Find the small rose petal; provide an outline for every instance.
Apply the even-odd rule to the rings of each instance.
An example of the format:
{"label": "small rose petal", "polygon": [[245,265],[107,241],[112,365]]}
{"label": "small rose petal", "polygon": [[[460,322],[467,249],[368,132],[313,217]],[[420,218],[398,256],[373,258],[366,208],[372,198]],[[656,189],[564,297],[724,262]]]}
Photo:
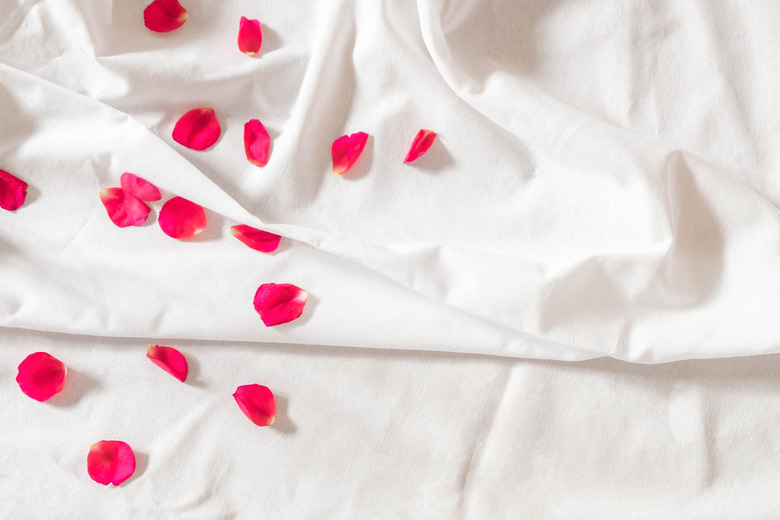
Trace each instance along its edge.
{"label": "small rose petal", "polygon": [[121,174],[120,183],[123,189],[132,195],[143,201],[157,201],[161,199],[161,194],[158,188],[144,179],[128,172]]}
{"label": "small rose petal", "polygon": [[242,15],[240,22],[238,37],[238,46],[240,51],[251,56],[258,53],[262,44],[262,33],[260,24],[258,20],[248,19]]}
{"label": "small rose petal", "polygon": [[257,119],[252,119],[245,124],[244,129],[244,142],[246,155],[249,162],[259,167],[265,166],[268,161],[270,142],[270,137],[267,131],[261,122]]}
{"label": "small rose petal", "polygon": [[190,110],[183,115],[176,123],[172,135],[173,139],[180,144],[189,148],[202,151],[214,145],[217,141],[221,133],[221,128],[214,110],[208,107],[203,107]]}
{"label": "small rose petal", "polygon": [[170,32],[182,26],[188,17],[188,13],[186,9],[181,6],[178,0],[155,0],[145,8],[143,15],[146,27],[155,32]]}
{"label": "small rose petal", "polygon": [[307,292],[292,284],[278,284],[270,283],[261,285],[256,292],[254,299],[254,306],[264,324],[268,327],[285,323],[295,320],[301,315],[308,296]]}
{"label": "small rose petal", "polygon": [[233,396],[242,412],[255,424],[259,426],[267,426],[272,425],[275,420],[276,412],[275,400],[272,391],[264,386],[256,384],[238,386]]}
{"label": "small rose petal", "polygon": [[91,446],[87,458],[87,467],[89,476],[95,481],[104,485],[112,484],[118,486],[128,479],[134,472],[136,468],[136,461],[133,451],[129,445],[123,441],[107,440],[101,440]]}
{"label": "small rose petal", "polygon": [[139,226],[145,222],[151,209],[148,205],[121,188],[105,188],[99,192],[100,198],[112,222],[119,227]]}
{"label": "small rose petal", "polygon": [[281,236],[245,225],[233,225],[230,229],[232,235],[252,249],[263,252],[272,252],[278,248]]}
{"label": "small rose petal", "polygon": [[20,179],[5,171],[0,170],[0,208],[10,211],[14,211],[23,205],[26,199],[28,184]]}
{"label": "small rose petal", "polygon": [[158,220],[160,227],[165,234],[173,238],[182,239],[188,239],[200,234],[205,228],[207,223],[206,216],[204,209],[199,205],[181,197],[174,197],[166,202],[160,210]]}
{"label": "small rose petal", "polygon": [[29,397],[41,402],[45,401],[63,390],[66,381],[67,369],[62,362],[45,352],[36,352],[26,357],[19,365],[16,380],[23,393]]}
{"label": "small rose petal", "polygon": [[334,141],[332,148],[333,173],[339,175],[346,173],[351,169],[361,154],[367,141],[368,134],[364,132],[358,132],[353,134],[343,136]]}
{"label": "small rose petal", "polygon": [[185,382],[188,374],[188,364],[186,359],[183,354],[176,349],[171,347],[149,344],[147,350],[147,357],[155,364],[173,376],[181,382]]}
{"label": "small rose petal", "polygon": [[431,147],[437,136],[437,135],[434,131],[421,129],[416,136],[404,161],[404,163],[412,162],[413,161],[425,153]]}

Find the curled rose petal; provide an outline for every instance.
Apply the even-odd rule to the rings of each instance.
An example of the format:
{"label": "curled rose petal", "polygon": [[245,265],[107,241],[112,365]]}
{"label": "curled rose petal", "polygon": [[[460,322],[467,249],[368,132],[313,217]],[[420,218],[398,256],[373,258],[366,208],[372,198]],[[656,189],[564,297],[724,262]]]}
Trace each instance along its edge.
{"label": "curled rose petal", "polygon": [[118,486],[128,479],[134,472],[136,468],[136,461],[133,451],[129,445],[123,441],[107,440],[101,440],[91,446],[87,458],[87,467],[89,476],[95,481],[104,485],[112,484]]}
{"label": "curled rose petal", "polygon": [[413,161],[425,153],[431,147],[437,136],[435,132],[429,130],[421,129],[416,136],[404,161],[404,163],[412,162]]}
{"label": "curled rose petal", "polygon": [[0,170],[0,208],[10,211],[14,211],[23,205],[26,199],[28,184],[20,179],[5,171]]}
{"label": "curled rose petal", "polygon": [[170,32],[182,26],[188,17],[188,12],[180,4],[177,0],[155,0],[146,7],[143,14],[146,27],[155,32]]}
{"label": "curled rose petal", "polygon": [[172,135],[173,139],[180,144],[192,149],[202,151],[214,145],[219,138],[222,131],[214,110],[208,107],[203,107],[190,110],[183,115],[176,123]]}
{"label": "curled rose petal", "polygon": [[182,239],[188,239],[198,235],[205,229],[207,223],[206,216],[204,209],[199,205],[181,197],[174,197],[166,202],[160,210],[158,220],[160,227],[165,234],[173,238]]}
{"label": "curled rose petal", "polygon": [[265,166],[268,161],[270,142],[270,137],[267,131],[261,122],[257,119],[252,119],[245,124],[244,129],[244,142],[246,155],[249,162],[259,167]]}
{"label": "curled rose petal", "polygon": [[23,393],[29,397],[41,402],[45,401],[63,390],[66,381],[67,369],[63,363],[46,352],[36,352],[26,357],[19,365],[16,380]]}
{"label": "curled rose petal", "polygon": [[255,424],[259,426],[268,426],[274,424],[276,413],[276,408],[274,396],[270,389],[264,386],[256,384],[238,386],[233,396],[242,412]]}
{"label": "curled rose petal", "polygon": [[367,141],[368,134],[364,132],[358,132],[353,134],[343,136],[335,140],[332,147],[333,173],[339,175],[346,173],[351,169],[361,154]]}
{"label": "curled rose petal", "polygon": [[272,252],[278,248],[281,236],[272,233],[257,229],[247,225],[233,225],[230,229],[232,235],[252,249],[263,252]]}
{"label": "curled rose petal", "polygon": [[139,226],[145,222],[151,209],[148,205],[121,188],[105,188],[99,192],[100,198],[112,222],[119,227]]}
{"label": "curled rose petal", "polygon": [[256,292],[254,299],[254,306],[264,324],[268,327],[290,322],[301,316],[309,293],[292,284],[278,284],[270,283],[261,285]]}
{"label": "curled rose petal", "polygon": [[158,188],[144,179],[128,172],[121,174],[120,183],[123,189],[132,195],[143,201],[157,201],[161,199],[161,194]]}
{"label": "curled rose petal", "polygon": [[238,37],[238,46],[240,51],[251,56],[258,53],[262,44],[262,35],[261,26],[258,20],[248,19],[242,15],[240,22]]}
{"label": "curled rose petal", "polygon": [[188,373],[188,364],[186,359],[183,354],[176,349],[171,347],[149,344],[147,350],[147,357],[155,364],[182,382],[186,381]]}

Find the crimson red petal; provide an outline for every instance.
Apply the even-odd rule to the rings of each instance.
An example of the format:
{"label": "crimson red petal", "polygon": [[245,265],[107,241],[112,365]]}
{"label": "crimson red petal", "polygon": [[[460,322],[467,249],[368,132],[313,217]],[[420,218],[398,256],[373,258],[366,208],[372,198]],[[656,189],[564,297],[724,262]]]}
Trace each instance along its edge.
{"label": "crimson red petal", "polygon": [[143,15],[146,27],[155,32],[170,32],[182,26],[188,17],[188,11],[176,0],[155,0],[145,8]]}
{"label": "crimson red petal", "polygon": [[10,211],[14,211],[23,205],[26,199],[28,184],[15,176],[3,170],[0,170],[0,208]]}
{"label": "crimson red petal", "polygon": [[107,440],[101,440],[91,446],[87,458],[87,467],[89,476],[95,481],[104,485],[112,484],[118,486],[130,477],[136,469],[136,461],[133,451],[129,445],[123,441]]}
{"label": "crimson red petal", "polygon": [[268,327],[290,322],[301,316],[309,293],[292,284],[278,284],[270,283],[261,285],[256,292],[254,299],[254,306],[264,324]]}
{"label": "crimson red petal", "polygon": [[187,112],[176,122],[172,135],[173,139],[180,144],[189,148],[196,150],[204,150],[214,145],[217,141],[221,133],[221,128],[214,110],[208,107],[200,107]]}
{"label": "crimson red petal", "polygon": [[335,140],[332,147],[333,173],[339,175],[346,173],[351,169],[361,154],[367,141],[368,134],[364,132],[359,132],[349,135],[345,135]]}
{"label": "crimson red petal", "polygon": [[206,216],[204,209],[199,205],[181,197],[174,197],[166,202],[161,209],[159,214],[158,221],[163,232],[170,237],[180,239],[188,239],[198,235],[205,229],[207,223]]}
{"label": "crimson red petal", "polygon": [[185,382],[188,374],[188,364],[186,359],[183,354],[176,349],[171,347],[149,344],[147,350],[147,357],[155,364],[182,382]]}
{"label": "crimson red petal", "polygon": [[158,188],[146,180],[126,171],[120,178],[120,183],[123,189],[132,195],[143,201],[157,201],[161,199],[161,194]]}
{"label": "crimson red petal", "polygon": [[270,137],[267,131],[261,122],[257,119],[253,119],[244,124],[244,142],[246,155],[249,162],[259,167],[267,165],[270,145]]}
{"label": "crimson red petal", "polygon": [[36,352],[26,357],[19,365],[16,380],[23,393],[31,398],[41,402],[45,401],[63,390],[66,381],[67,369],[63,363],[46,352]]}
{"label": "crimson red petal", "polygon": [[272,233],[257,229],[247,225],[233,225],[230,229],[232,235],[252,249],[263,252],[271,252],[277,249],[281,238],[281,236]]}
{"label": "crimson red petal", "polygon": [[120,188],[105,188],[99,192],[100,197],[109,217],[113,223],[119,227],[138,226],[142,225],[146,220],[151,209],[149,206],[131,194]]}
{"label": "crimson red petal", "polygon": [[421,129],[416,136],[404,161],[404,163],[412,162],[413,161],[428,151],[436,139],[437,135],[436,133],[430,130]]}
{"label": "crimson red petal", "polygon": [[259,426],[267,426],[272,425],[275,420],[276,412],[275,400],[272,391],[264,386],[256,384],[238,386],[233,396],[239,407],[246,416],[255,424]]}
{"label": "crimson red petal", "polygon": [[240,51],[249,55],[256,55],[260,50],[262,43],[262,35],[261,26],[258,20],[248,19],[242,15],[240,22],[238,37],[238,46]]}

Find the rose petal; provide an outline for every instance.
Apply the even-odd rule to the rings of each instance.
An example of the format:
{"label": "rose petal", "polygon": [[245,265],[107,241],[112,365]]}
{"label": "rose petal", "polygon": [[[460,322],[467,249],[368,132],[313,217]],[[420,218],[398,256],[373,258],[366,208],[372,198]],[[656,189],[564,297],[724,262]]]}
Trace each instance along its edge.
{"label": "rose petal", "polygon": [[264,386],[256,384],[238,386],[233,396],[239,407],[246,416],[255,424],[259,426],[267,426],[272,425],[275,420],[276,410],[275,400],[272,391]]}
{"label": "rose petal", "polygon": [[245,124],[244,129],[244,142],[246,155],[249,162],[259,167],[265,166],[268,161],[270,142],[270,137],[267,131],[261,122],[257,119],[252,119]]}
{"label": "rose petal", "polygon": [[245,225],[233,225],[230,229],[232,235],[252,249],[263,252],[271,252],[277,249],[281,238],[281,236]]}
{"label": "rose petal", "polygon": [[149,344],[147,350],[147,357],[155,364],[182,382],[186,381],[188,373],[188,364],[186,359],[183,354],[176,349],[171,347]]}
{"label": "rose petal", "polygon": [[182,116],[175,125],[172,136],[175,141],[182,145],[195,150],[204,150],[214,145],[219,138],[222,131],[214,110],[208,107],[203,107],[190,110]]}
{"label": "rose petal", "polygon": [[262,44],[262,33],[260,24],[258,20],[248,19],[242,15],[240,22],[238,37],[238,46],[240,51],[249,55],[254,55],[258,53]]}
{"label": "rose petal", "polygon": [[170,32],[182,26],[188,17],[188,12],[180,4],[177,0],[155,0],[145,8],[143,15],[146,27],[155,32]]}
{"label": "rose petal", "polygon": [[20,179],[5,171],[0,170],[0,208],[10,211],[16,210],[23,205],[26,199],[28,184]]}
{"label": "rose petal", "polygon": [[139,226],[145,222],[151,209],[149,206],[131,194],[120,188],[105,188],[99,192],[100,198],[112,222],[119,227]]}
{"label": "rose petal", "polygon": [[63,390],[66,381],[67,369],[62,362],[45,352],[36,352],[26,357],[19,365],[16,380],[23,393],[29,397],[41,402],[45,401]]}
{"label": "rose petal", "polygon": [[256,292],[254,299],[254,306],[264,324],[268,327],[285,323],[295,320],[301,315],[308,296],[307,292],[292,284],[277,284],[271,283],[261,285]]}
{"label": "rose petal", "polygon": [[157,201],[161,199],[161,194],[158,188],[144,179],[126,171],[120,178],[120,183],[123,189],[134,196],[143,201]]}
{"label": "rose petal", "polygon": [[181,197],[174,197],[166,202],[161,209],[159,214],[158,221],[163,232],[170,237],[180,239],[189,239],[201,233],[205,228],[207,223],[205,211],[201,206]]}
{"label": "rose petal", "polygon": [[425,153],[431,147],[437,136],[437,135],[434,131],[421,129],[416,136],[404,161],[404,163],[412,162],[413,161]]}
{"label": "rose petal", "polygon": [[333,173],[339,175],[346,173],[351,169],[361,154],[368,138],[368,134],[364,132],[358,132],[353,134],[343,136],[334,141],[332,148]]}
{"label": "rose petal", "polygon": [[91,446],[87,458],[87,467],[89,476],[95,481],[104,485],[112,484],[118,486],[128,479],[134,472],[136,468],[136,461],[133,451],[129,445],[123,441],[107,440],[101,440]]}

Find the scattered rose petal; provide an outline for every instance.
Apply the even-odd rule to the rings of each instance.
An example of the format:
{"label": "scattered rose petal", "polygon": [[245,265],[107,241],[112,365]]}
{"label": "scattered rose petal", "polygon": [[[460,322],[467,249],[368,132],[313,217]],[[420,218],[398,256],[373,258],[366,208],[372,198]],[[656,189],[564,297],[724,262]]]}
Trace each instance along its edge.
{"label": "scattered rose petal", "polygon": [[88,474],[95,481],[104,485],[112,484],[118,486],[128,479],[134,472],[136,468],[136,461],[133,451],[129,445],[123,441],[103,440],[97,442],[90,447],[87,459]]}
{"label": "scattered rose petal", "polygon": [[149,344],[147,350],[147,357],[155,364],[182,382],[186,380],[188,373],[188,364],[186,359],[183,354],[176,349],[171,347]]}
{"label": "scattered rose petal", "polygon": [[290,322],[300,317],[308,297],[307,292],[292,284],[278,284],[271,283],[261,285],[256,292],[254,299],[254,306],[264,324],[268,327]]}
{"label": "scattered rose petal", "polygon": [[20,179],[5,171],[0,170],[0,208],[10,211],[14,211],[23,205],[26,199],[28,184]]}
{"label": "scattered rose petal", "polygon": [[157,201],[161,199],[161,194],[158,188],[144,179],[126,171],[121,177],[120,181],[122,188],[127,192],[143,201]]}
{"label": "scattered rose petal", "polygon": [[188,17],[188,12],[180,4],[177,0],[155,0],[144,9],[144,20],[146,27],[155,32],[170,32],[182,26]]}
{"label": "scattered rose petal", "polygon": [[268,426],[274,424],[276,413],[276,408],[274,396],[270,389],[264,386],[256,384],[238,386],[233,396],[242,412],[255,424],[259,426]]}
{"label": "scattered rose petal", "polygon": [[173,238],[182,239],[188,239],[198,235],[205,229],[207,223],[205,211],[201,206],[181,197],[174,197],[166,202],[160,210],[158,220],[160,227],[165,234]]}
{"label": "scattered rose petal", "polygon": [[270,142],[270,137],[267,131],[261,122],[257,119],[252,119],[245,124],[244,129],[244,142],[246,155],[249,162],[259,167],[265,166],[268,161]]}
{"label": "scattered rose petal", "polygon": [[358,132],[353,134],[343,136],[334,141],[332,148],[333,173],[339,175],[346,173],[351,169],[361,154],[368,138],[368,134],[364,132]]}
{"label": "scattered rose petal", "polygon": [[404,163],[412,162],[413,161],[425,153],[431,147],[437,136],[437,135],[434,131],[421,129],[416,136],[404,161]]}
{"label": "scattered rose petal", "polygon": [[145,222],[151,209],[150,207],[140,200],[127,192],[122,188],[105,188],[99,192],[100,198],[112,222],[119,227],[139,226]]}
{"label": "scattered rose petal", "polygon": [[173,139],[180,144],[189,148],[202,151],[214,145],[219,138],[222,131],[214,110],[208,107],[203,107],[190,110],[182,116],[175,125],[172,135]]}
{"label": "scattered rose petal", "polygon": [[238,46],[240,51],[251,56],[258,53],[262,44],[262,33],[260,24],[258,20],[248,19],[242,15],[240,22],[238,37]]}
{"label": "scattered rose petal", "polygon": [[16,380],[23,393],[29,397],[41,402],[45,401],[63,390],[66,381],[67,369],[62,362],[45,352],[36,352],[26,357],[19,365]]}
{"label": "scattered rose petal", "polygon": [[277,249],[281,238],[281,236],[245,225],[233,225],[230,229],[232,235],[252,249],[263,252],[271,252]]}

